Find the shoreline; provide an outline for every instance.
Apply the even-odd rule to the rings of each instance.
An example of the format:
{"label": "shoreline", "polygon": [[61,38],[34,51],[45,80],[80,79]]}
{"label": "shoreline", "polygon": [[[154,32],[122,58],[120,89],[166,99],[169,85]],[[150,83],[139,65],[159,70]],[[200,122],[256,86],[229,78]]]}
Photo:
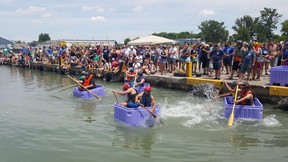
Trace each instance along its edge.
{"label": "shoreline", "polygon": [[[153,86],[172,89],[176,90],[180,90],[188,92],[193,90],[196,85],[203,84],[213,84],[217,89],[221,89],[221,92],[225,91],[225,86],[221,88],[224,81],[231,84],[233,82],[238,80],[228,80],[229,75],[222,74],[220,80],[211,79],[211,78],[207,76],[203,76],[197,77],[194,74],[192,77],[180,76],[177,74],[168,73],[165,75],[156,74],[150,75],[145,75],[147,81]],[[249,81],[249,83],[253,92],[259,100],[263,103],[275,104],[276,107],[283,107],[283,105],[278,105],[279,102],[284,100],[288,95],[288,87],[279,86],[275,86],[269,85],[269,76],[265,76],[263,75],[260,81]],[[32,63],[30,68],[39,70],[43,71],[47,71],[58,72],[58,64],[33,63]],[[70,74],[75,75],[82,71],[80,67],[71,67]],[[284,106],[284,110],[288,110],[288,106]],[[94,76],[94,78],[99,79],[99,78]],[[17,65],[11,65],[14,66],[19,66]],[[21,68],[23,67],[18,67]]]}

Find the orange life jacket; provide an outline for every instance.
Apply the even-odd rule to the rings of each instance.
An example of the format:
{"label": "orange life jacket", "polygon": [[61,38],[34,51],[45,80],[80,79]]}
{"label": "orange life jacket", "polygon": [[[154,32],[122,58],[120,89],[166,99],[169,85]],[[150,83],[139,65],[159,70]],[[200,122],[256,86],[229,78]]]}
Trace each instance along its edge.
{"label": "orange life jacket", "polygon": [[[253,99],[249,100],[251,99],[247,99],[240,102],[242,103],[239,104],[244,105],[253,105]],[[252,94],[252,92],[253,91],[249,90],[244,93],[240,95],[240,98],[246,97],[248,94]]]}
{"label": "orange life jacket", "polygon": [[[92,78],[93,78],[93,74],[90,74],[88,78],[84,78],[82,85],[85,86],[84,87],[89,85]],[[83,87],[82,86],[78,88],[81,90],[83,90]]]}
{"label": "orange life jacket", "polygon": [[[132,80],[134,77],[130,77],[128,75],[126,80],[128,81],[128,82]],[[137,73],[135,71],[130,74],[131,75],[135,75]]]}

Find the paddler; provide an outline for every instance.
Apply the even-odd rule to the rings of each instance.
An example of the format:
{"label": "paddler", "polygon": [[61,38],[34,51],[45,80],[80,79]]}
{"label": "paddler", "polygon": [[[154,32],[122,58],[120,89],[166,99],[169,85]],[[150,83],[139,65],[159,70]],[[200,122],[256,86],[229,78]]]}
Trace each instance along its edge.
{"label": "paddler", "polygon": [[132,108],[137,108],[139,105],[135,102],[135,98],[138,94],[138,92],[135,88],[131,87],[128,83],[125,83],[123,86],[123,91],[120,91],[114,90],[111,92],[116,93],[122,95],[128,94],[127,95],[127,101],[122,102],[121,105],[125,107]]}
{"label": "paddler", "polygon": [[151,86],[147,86],[144,88],[144,92],[140,93],[136,96],[136,103],[140,103],[141,106],[148,107],[152,106],[152,107],[149,111],[152,113],[154,113],[156,107],[156,103],[154,98],[151,93],[152,89],[152,87]]}

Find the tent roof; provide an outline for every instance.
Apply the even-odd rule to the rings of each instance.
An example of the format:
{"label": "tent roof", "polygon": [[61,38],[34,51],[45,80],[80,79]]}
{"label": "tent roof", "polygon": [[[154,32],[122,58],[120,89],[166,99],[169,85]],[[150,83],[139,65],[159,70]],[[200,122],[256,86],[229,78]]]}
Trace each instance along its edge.
{"label": "tent roof", "polygon": [[0,38],[0,45],[15,44],[13,42],[8,40],[1,37]]}
{"label": "tent roof", "polygon": [[169,44],[176,43],[176,41],[162,37],[151,35],[149,36],[143,37],[139,39],[138,39],[128,42],[128,45],[147,45],[162,44]]}

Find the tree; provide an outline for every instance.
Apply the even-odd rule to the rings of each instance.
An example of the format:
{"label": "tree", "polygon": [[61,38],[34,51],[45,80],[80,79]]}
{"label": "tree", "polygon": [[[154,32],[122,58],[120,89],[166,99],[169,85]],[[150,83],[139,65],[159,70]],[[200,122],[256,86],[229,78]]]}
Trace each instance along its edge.
{"label": "tree", "polygon": [[253,36],[257,35],[259,27],[259,20],[258,18],[254,18],[248,15],[246,15],[241,18],[236,19],[235,24],[232,28],[232,29],[237,33],[233,36],[235,41],[240,40],[249,42]]}
{"label": "tree", "polygon": [[288,36],[288,20],[285,20],[285,21],[281,23],[282,27],[281,29],[282,35]]}
{"label": "tree", "polygon": [[50,34],[44,33],[42,33],[39,35],[38,42],[44,42],[52,40],[51,39],[49,35]]}
{"label": "tree", "polygon": [[126,38],[124,41],[124,45],[128,45],[126,44],[132,40],[130,38]]}
{"label": "tree", "polygon": [[220,22],[213,20],[208,20],[210,21],[205,20],[207,21],[201,22],[202,23],[198,27],[201,32],[200,36],[204,37],[207,42],[217,43],[223,41],[227,41],[229,34],[228,30],[225,29],[224,22]]}
{"label": "tree", "polygon": [[279,21],[280,17],[282,17],[283,16],[278,13],[277,14],[277,9],[265,8],[263,9],[265,10],[260,11],[260,15],[261,14],[259,18],[261,32],[260,30],[260,33],[267,36],[265,37],[268,39],[273,38],[273,30],[276,29],[277,29],[277,24]]}

